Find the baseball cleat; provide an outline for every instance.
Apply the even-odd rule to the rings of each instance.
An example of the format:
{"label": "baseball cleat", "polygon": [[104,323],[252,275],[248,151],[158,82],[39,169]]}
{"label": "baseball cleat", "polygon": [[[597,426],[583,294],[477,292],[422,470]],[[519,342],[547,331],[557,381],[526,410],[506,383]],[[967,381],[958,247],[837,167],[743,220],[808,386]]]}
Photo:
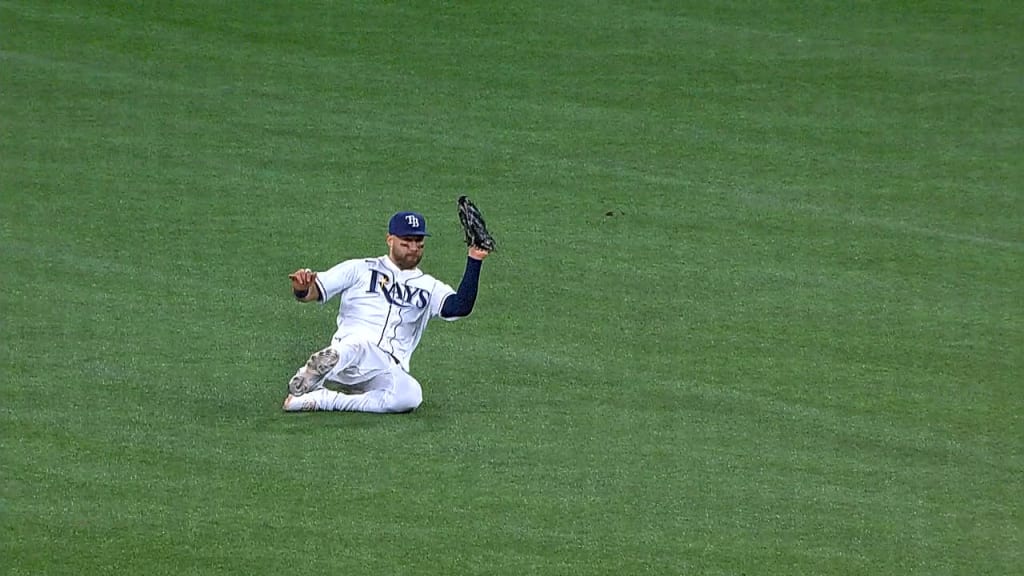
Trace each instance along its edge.
{"label": "baseball cleat", "polygon": [[322,384],[326,376],[337,364],[339,360],[339,352],[329,347],[312,354],[306,363],[289,382],[289,394],[295,396],[300,396],[319,388]]}

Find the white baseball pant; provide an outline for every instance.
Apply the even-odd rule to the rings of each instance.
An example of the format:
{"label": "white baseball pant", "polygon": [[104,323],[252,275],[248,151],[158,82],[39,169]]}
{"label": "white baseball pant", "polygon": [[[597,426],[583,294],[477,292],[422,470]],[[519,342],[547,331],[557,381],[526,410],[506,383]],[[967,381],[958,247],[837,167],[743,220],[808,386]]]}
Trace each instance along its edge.
{"label": "white baseball pant", "polygon": [[339,360],[335,367],[325,376],[324,380],[339,383],[345,392],[339,392],[323,387],[300,396],[293,396],[287,399],[283,408],[287,411],[342,411],[384,413],[396,413],[412,411],[422,403],[422,389],[420,383],[403,369],[395,359],[370,341],[354,337],[336,338],[332,340],[331,347],[339,353]]}

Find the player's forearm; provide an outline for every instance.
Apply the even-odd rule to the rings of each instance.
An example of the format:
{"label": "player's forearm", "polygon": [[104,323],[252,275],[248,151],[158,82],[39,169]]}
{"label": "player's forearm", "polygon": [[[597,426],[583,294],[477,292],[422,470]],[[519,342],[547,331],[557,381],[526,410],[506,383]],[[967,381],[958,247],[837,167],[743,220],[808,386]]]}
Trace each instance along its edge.
{"label": "player's forearm", "polygon": [[448,318],[468,316],[472,312],[478,292],[479,276],[483,261],[468,256],[465,272],[457,292],[446,299],[442,307],[441,316]]}

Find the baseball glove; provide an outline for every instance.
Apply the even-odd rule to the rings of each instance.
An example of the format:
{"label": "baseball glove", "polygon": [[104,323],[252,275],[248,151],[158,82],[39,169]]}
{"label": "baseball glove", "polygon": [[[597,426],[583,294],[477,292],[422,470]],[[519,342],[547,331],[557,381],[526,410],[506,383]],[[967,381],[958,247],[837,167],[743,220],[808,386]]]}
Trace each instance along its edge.
{"label": "baseball glove", "polygon": [[489,252],[495,250],[496,246],[495,240],[487,229],[485,222],[480,211],[467,196],[460,196],[458,199],[458,209],[460,221],[465,235],[466,244]]}

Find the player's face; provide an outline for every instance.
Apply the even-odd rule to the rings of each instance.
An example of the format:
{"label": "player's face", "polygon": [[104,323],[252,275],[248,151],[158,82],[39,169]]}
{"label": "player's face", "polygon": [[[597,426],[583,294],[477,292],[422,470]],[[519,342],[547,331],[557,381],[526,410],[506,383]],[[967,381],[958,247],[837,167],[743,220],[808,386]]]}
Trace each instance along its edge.
{"label": "player's face", "polygon": [[399,236],[387,235],[387,243],[389,247],[389,257],[400,269],[405,270],[414,268],[418,265],[422,258],[425,238],[422,236]]}

